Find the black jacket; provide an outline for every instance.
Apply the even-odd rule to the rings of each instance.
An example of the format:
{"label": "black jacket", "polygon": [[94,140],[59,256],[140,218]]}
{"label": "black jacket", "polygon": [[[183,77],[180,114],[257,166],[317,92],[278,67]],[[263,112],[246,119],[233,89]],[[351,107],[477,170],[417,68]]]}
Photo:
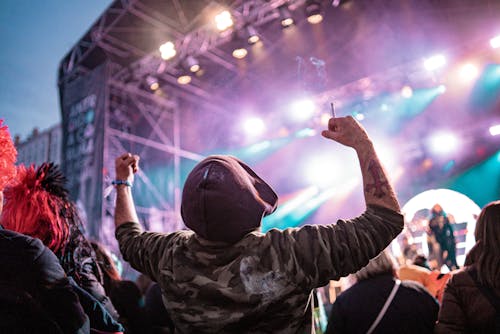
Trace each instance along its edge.
{"label": "black jacket", "polygon": [[[16,330],[20,330],[24,326],[31,326],[30,322],[21,311],[29,313],[30,318],[42,319],[54,321],[63,333],[89,333],[89,321],[56,256],[37,239],[15,232],[3,229],[0,224],[0,287],[1,291],[0,302],[2,308],[0,326],[0,331],[9,330],[8,326],[13,325]],[[14,298],[8,298],[15,295],[26,297],[24,299]],[[43,330],[38,326],[38,330]]]}
{"label": "black jacket", "polygon": [[[462,269],[454,274],[448,282],[444,293],[442,305],[439,315],[439,320],[436,326],[436,333],[500,333],[500,328],[495,328],[495,323],[497,314],[495,308],[483,293],[473,279],[472,276],[477,267],[473,264]],[[500,295],[500,289],[491,289],[490,293],[498,299]]]}
{"label": "black jacket", "polygon": [[[395,280],[392,275],[383,275],[361,281],[342,293],[335,302],[332,309],[326,334],[338,333],[366,333],[376,318],[382,308],[394,285]],[[439,307],[437,300],[432,297],[423,286],[415,282],[403,281],[383,318],[375,329],[373,333],[432,333],[438,313]]]}

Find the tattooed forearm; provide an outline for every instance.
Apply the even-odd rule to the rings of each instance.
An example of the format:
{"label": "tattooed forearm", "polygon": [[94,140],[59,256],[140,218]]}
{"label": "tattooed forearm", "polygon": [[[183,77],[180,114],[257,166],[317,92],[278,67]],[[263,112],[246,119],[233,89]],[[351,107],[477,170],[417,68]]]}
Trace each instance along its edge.
{"label": "tattooed forearm", "polygon": [[372,144],[369,142],[357,148],[357,152],[360,162],[363,179],[365,201],[369,205],[377,205],[389,208],[398,211],[400,208],[392,185],[381,163],[378,158],[374,148]]}
{"label": "tattooed forearm", "polygon": [[[389,182],[385,179],[383,171],[381,167],[377,161],[370,159],[368,166],[368,171],[373,179],[373,183],[366,184],[365,189],[365,193],[373,193],[374,197],[381,198],[387,194],[386,191],[389,191]],[[385,187],[385,192],[384,190]]]}

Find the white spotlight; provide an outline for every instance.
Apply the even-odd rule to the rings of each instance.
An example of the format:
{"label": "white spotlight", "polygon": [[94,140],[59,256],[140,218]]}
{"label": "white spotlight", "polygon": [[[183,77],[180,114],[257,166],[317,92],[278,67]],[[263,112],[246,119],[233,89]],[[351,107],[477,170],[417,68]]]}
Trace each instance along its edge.
{"label": "white spotlight", "polygon": [[458,147],[460,143],[459,139],[452,133],[443,131],[441,132],[437,132],[432,135],[429,139],[428,143],[430,147],[429,148],[432,153],[439,155],[446,155],[455,152]]}
{"label": "white spotlight", "polygon": [[232,54],[234,58],[238,59],[242,59],[245,58],[248,52],[245,48],[241,47],[242,48],[237,48],[233,50]]}
{"label": "white spotlight", "polygon": [[445,93],[447,89],[445,85],[441,84],[441,85],[437,87],[438,93],[443,94]]}
{"label": "white spotlight", "polygon": [[172,58],[176,55],[175,45],[170,41],[168,41],[160,46],[159,49],[161,56],[162,59],[167,60],[171,59]]}
{"label": "white spotlight", "polygon": [[226,11],[224,11],[215,16],[215,20],[216,24],[218,30],[223,31],[227,29],[233,25],[233,21],[230,12]]}
{"label": "white spotlight", "polygon": [[429,71],[433,71],[439,69],[437,68],[443,67],[446,63],[446,59],[443,55],[439,54],[426,59],[425,58],[424,65],[425,69]]}
{"label": "white spotlight", "polygon": [[491,40],[490,38],[490,46],[495,49],[500,48],[500,35],[499,35],[495,37],[494,36]]}
{"label": "white spotlight", "polygon": [[190,75],[184,74],[182,75],[181,75],[177,78],[177,82],[182,85],[186,85],[190,83],[192,81],[192,77]]}
{"label": "white spotlight", "polygon": [[408,85],[406,85],[402,87],[401,92],[401,96],[404,98],[408,99],[412,97],[413,96],[413,92],[412,88]]}
{"label": "white spotlight", "polygon": [[500,124],[492,126],[489,129],[489,131],[492,136],[495,136],[500,135]]}
{"label": "white spotlight", "polygon": [[363,113],[357,112],[354,115],[354,117],[359,121],[363,121],[365,119],[365,115]]}
{"label": "white spotlight", "polygon": [[464,81],[468,82],[474,80],[479,74],[479,70],[477,66],[471,63],[467,63],[460,68],[460,78]]}
{"label": "white spotlight", "polygon": [[243,127],[246,133],[251,136],[257,136],[263,133],[265,129],[265,125],[264,121],[260,118],[256,117],[251,117],[246,119],[243,123]]}
{"label": "white spotlight", "polygon": [[313,101],[308,99],[302,99],[304,100],[300,100],[296,101],[292,104],[291,113],[292,118],[297,121],[304,121],[310,119],[313,115],[316,108],[316,107]]}

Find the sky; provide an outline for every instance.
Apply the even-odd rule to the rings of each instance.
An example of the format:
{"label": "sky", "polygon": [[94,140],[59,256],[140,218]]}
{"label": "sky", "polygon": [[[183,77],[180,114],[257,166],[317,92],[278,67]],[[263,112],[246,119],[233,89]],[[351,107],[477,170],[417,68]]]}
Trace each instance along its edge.
{"label": "sky", "polygon": [[31,133],[34,127],[44,130],[61,122],[57,84],[57,74],[59,62],[84,34],[111,3],[111,0],[0,0],[0,39],[2,43],[0,50],[0,117],[9,128],[12,136],[19,134],[23,140]]}

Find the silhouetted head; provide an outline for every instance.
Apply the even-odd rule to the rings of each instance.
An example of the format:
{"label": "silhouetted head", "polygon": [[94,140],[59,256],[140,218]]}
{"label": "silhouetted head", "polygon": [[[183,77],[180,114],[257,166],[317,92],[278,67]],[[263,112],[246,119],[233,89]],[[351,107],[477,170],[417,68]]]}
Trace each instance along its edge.
{"label": "silhouetted head", "polygon": [[500,205],[500,201],[496,201],[488,204],[483,208],[477,220],[475,231],[476,244],[469,253],[466,260],[466,265],[473,263],[477,266],[477,272],[479,281],[485,285],[496,288],[500,288]]}
{"label": "silhouetted head", "polygon": [[207,240],[231,243],[237,242],[246,234],[260,227],[261,221],[264,216],[270,214],[277,208],[277,196],[270,186],[265,182],[248,166],[236,158],[229,156],[209,156],[198,164],[189,174],[184,186],[182,197],[181,212],[185,225]]}
{"label": "silhouetted head", "polygon": [[443,211],[442,207],[438,204],[435,204],[432,208],[432,214],[437,215],[441,214]]}
{"label": "silhouetted head", "polygon": [[398,268],[398,265],[395,259],[389,251],[386,249],[377,256],[369,261],[367,265],[354,274],[356,281],[360,281],[372,278],[377,276],[384,275],[391,275],[395,276]]}

